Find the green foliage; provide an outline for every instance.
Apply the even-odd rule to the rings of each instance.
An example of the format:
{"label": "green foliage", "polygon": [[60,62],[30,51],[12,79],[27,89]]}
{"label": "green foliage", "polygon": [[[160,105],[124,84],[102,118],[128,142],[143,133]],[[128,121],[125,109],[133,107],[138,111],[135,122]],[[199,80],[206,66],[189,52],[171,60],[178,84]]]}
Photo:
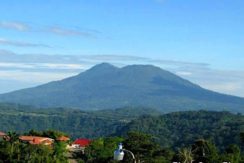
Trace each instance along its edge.
{"label": "green foliage", "polygon": [[226,112],[199,111],[191,111],[187,112],[177,112],[163,115],[159,116],[144,116],[135,120],[134,120],[116,132],[119,134],[124,135],[129,131],[138,131],[146,133],[153,135],[155,140],[163,146],[166,147],[171,147],[175,149],[186,146],[188,144],[193,144],[195,140],[200,139],[205,139],[215,143],[218,148],[222,151],[226,148],[225,147],[231,144],[241,144],[240,139],[240,134],[244,129],[244,116],[240,115],[236,115]]}
{"label": "green foliage", "polygon": [[224,161],[226,161],[226,160],[232,163],[239,163],[241,160],[241,153],[240,148],[236,145],[233,144],[231,145],[230,146],[226,148],[225,152],[221,159]]}
{"label": "green foliage", "polygon": [[[138,163],[139,162],[151,163],[154,162],[167,161],[171,160],[171,156],[173,156],[170,152],[162,149],[160,147],[153,139],[151,135],[146,134],[138,132],[129,132],[124,142],[124,145],[125,149],[128,149],[133,152]],[[131,160],[131,157],[128,157],[128,154],[126,158],[125,157],[125,162]],[[169,155],[164,155],[167,153]]]}
{"label": "green foliage", "polygon": [[199,162],[214,163],[218,162],[219,158],[218,154],[218,150],[215,146],[215,145],[210,142],[203,139],[199,139],[195,141],[191,148],[195,161]]}
{"label": "green foliage", "polygon": [[[172,158],[174,154],[173,150],[167,149],[162,149],[159,145],[154,142],[151,136],[146,134],[135,132],[130,132],[127,137],[123,138],[117,137],[112,137],[100,138],[93,140],[91,144],[85,149],[85,151],[84,155],[77,156],[83,160],[83,161],[91,163],[109,163],[115,162],[117,161],[113,161],[113,154],[115,150],[120,142],[123,142],[125,149],[128,149],[134,153],[137,161],[142,161],[146,163],[165,163],[169,162]],[[126,151],[125,156],[123,162],[127,163],[132,161],[131,155],[127,152]]]}
{"label": "green foliage", "polygon": [[44,131],[42,135],[42,136],[51,138],[55,140],[61,136],[66,136],[68,135],[64,133],[56,130],[46,130],[48,131]]}
{"label": "green foliage", "polygon": [[[195,162],[214,163],[228,161],[232,163],[243,163],[244,159],[244,155],[239,146],[241,144],[234,144],[230,145],[222,152],[212,143],[203,139],[196,140],[193,144],[189,144],[179,149],[176,154],[173,149],[165,148],[159,145],[151,135],[134,131],[130,131],[125,137],[107,137],[94,139],[90,145],[85,148],[84,153],[80,152],[71,152],[72,156],[77,162],[85,163],[117,163],[113,159],[113,154],[120,142],[123,142],[124,149],[129,150],[134,153],[137,162],[152,163],[168,163],[174,161],[179,161],[183,163],[190,163],[193,159]],[[0,140],[0,162],[13,163],[26,163],[24,162],[35,163],[41,162],[50,163],[63,163],[68,162],[67,156],[68,152],[66,149],[66,143],[62,142],[55,142],[52,147],[41,145],[31,145],[27,143],[20,142],[17,134],[9,131],[7,139]],[[132,159],[128,152],[125,151],[125,156],[122,162],[125,163],[132,162]],[[45,133],[45,131],[42,132],[34,131],[30,131],[30,133]],[[59,131],[46,131],[48,133],[54,133]]]}
{"label": "green foliage", "polygon": [[81,157],[88,162],[97,163],[95,162],[104,163],[102,162],[106,163],[112,160],[113,158],[113,153],[114,151],[117,147],[118,143],[123,141],[123,138],[117,137],[109,137],[105,138],[100,138],[92,141],[92,142],[85,150],[85,155]]}
{"label": "green foliage", "polygon": [[44,134],[53,138],[57,137],[53,134],[59,135],[64,133],[48,133],[48,131],[45,133],[38,133],[34,130],[55,130],[62,131],[68,133],[72,138],[82,137],[93,138],[101,136],[107,136],[113,133],[121,126],[125,124],[124,120],[129,122],[131,118],[136,118],[131,116],[128,118],[126,115],[124,119],[122,113],[119,115],[121,118],[116,119],[115,113],[112,119],[110,115],[93,112],[84,112],[79,110],[65,109],[61,108],[45,109],[47,110],[31,108],[25,106],[19,105],[18,106],[12,105],[0,104],[0,129],[3,131],[10,131],[12,130],[21,133],[26,132],[33,129],[29,135],[35,135],[40,136]]}
{"label": "green foliage", "polygon": [[[125,150],[130,150],[135,156],[137,162],[152,163],[168,163],[173,161],[185,163],[192,163],[193,159],[194,162],[215,163],[220,163],[225,161],[229,161],[232,163],[243,163],[244,155],[242,154],[238,145],[231,145],[225,149],[225,152],[220,152],[213,143],[210,142],[203,139],[196,140],[193,144],[189,144],[185,147],[179,149],[176,154],[172,149],[166,149],[159,146],[154,140],[151,135],[146,134],[138,132],[129,132],[123,141],[125,154],[124,158],[122,162],[124,163],[133,162],[131,155]],[[90,163],[106,163],[117,162],[112,160],[113,152],[116,148],[117,143],[121,141],[121,137],[120,139],[114,138],[109,137],[107,138],[100,138],[93,141],[89,147],[85,150],[85,154],[79,157],[84,161]]]}
{"label": "green foliage", "polygon": [[65,133],[60,131],[54,130],[47,130],[43,131],[43,132],[31,129],[29,132],[24,134],[24,135],[37,136],[47,137],[51,138],[55,140],[60,137],[62,136],[66,136],[70,137]]}
{"label": "green foliage", "polygon": [[[200,139],[209,140],[215,144],[220,151],[224,151],[227,146],[231,144],[240,144],[243,150],[243,143],[241,143],[240,134],[243,141],[244,123],[244,116],[240,114],[233,114],[226,112],[200,111],[177,112],[161,115],[156,110],[148,109],[149,115],[145,115],[147,108],[126,108],[116,109],[112,111],[108,110],[86,112],[78,110],[59,108],[41,109],[37,109],[26,106],[9,104],[0,104],[0,127],[1,131],[15,131],[21,134],[30,130],[33,130],[27,133],[29,135],[46,136],[56,139],[55,138],[66,133],[74,139],[80,137],[90,138],[91,139],[100,137],[117,136],[125,136],[128,131],[137,131],[152,135],[155,141],[165,148],[172,148],[177,151],[177,148],[182,148],[189,144],[193,144],[195,140]],[[41,132],[37,132],[44,129],[45,133]]]}
{"label": "green foliage", "polygon": [[145,156],[149,157],[149,158],[153,156],[154,152],[155,151],[157,150],[157,146],[154,142],[150,135],[145,134],[137,132],[130,132],[126,135],[128,135],[124,142],[124,145],[126,149],[130,149],[135,155],[135,156],[138,161],[139,162],[146,159]]}
{"label": "green foliage", "polygon": [[55,142],[53,146],[53,151],[54,149],[53,154],[54,158],[59,158],[61,160],[66,160],[66,156],[65,158],[64,154],[67,153],[67,149],[66,148],[67,144],[64,142]]}
{"label": "green foliage", "polygon": [[18,163],[23,163],[27,162],[32,163],[43,163],[41,162],[50,163],[63,163],[67,162],[67,158],[64,155],[65,151],[64,151],[60,149],[65,149],[66,146],[62,146],[57,147],[56,144],[54,148],[48,146],[40,145],[32,145],[25,143],[21,142],[17,139],[12,139],[11,136],[9,140],[4,140],[0,141],[0,162],[13,163],[11,162]]}
{"label": "green foliage", "polygon": [[244,132],[240,133],[240,135],[242,143],[244,143]]}
{"label": "green foliage", "polygon": [[180,150],[179,153],[179,158],[181,162],[186,163],[192,163],[194,157],[193,156],[192,150],[187,148],[184,148]]}

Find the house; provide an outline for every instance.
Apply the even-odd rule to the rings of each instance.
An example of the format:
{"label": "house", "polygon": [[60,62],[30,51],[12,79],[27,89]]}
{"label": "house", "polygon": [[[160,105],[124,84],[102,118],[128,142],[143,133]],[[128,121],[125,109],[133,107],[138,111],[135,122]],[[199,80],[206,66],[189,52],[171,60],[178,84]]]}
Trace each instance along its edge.
{"label": "house", "polygon": [[82,138],[79,139],[76,139],[72,144],[67,146],[67,149],[70,151],[76,152],[80,152],[84,153],[85,146],[86,148],[91,142],[91,140]]}
{"label": "house", "polygon": [[6,133],[0,131],[0,137],[2,137],[6,136]]}
{"label": "house", "polygon": [[71,146],[75,148],[83,148],[87,146],[91,143],[91,140],[82,138],[78,139],[76,139],[72,144]]}
{"label": "house", "polygon": [[50,146],[53,144],[54,141],[55,140],[47,137],[31,136],[20,136],[19,139],[24,142],[26,142],[30,144],[37,145],[42,145],[40,144]]}
{"label": "house", "polygon": [[65,136],[61,136],[56,139],[57,141],[66,142],[70,140],[70,138]]}
{"label": "house", "polygon": [[1,140],[7,137],[7,134],[3,132],[0,131],[0,140]]}

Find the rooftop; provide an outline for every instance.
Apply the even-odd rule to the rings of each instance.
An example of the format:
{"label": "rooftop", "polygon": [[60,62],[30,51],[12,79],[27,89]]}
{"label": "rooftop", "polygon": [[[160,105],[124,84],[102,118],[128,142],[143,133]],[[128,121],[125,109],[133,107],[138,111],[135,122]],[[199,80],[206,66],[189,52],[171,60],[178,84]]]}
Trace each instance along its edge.
{"label": "rooftop", "polygon": [[6,136],[6,133],[0,131],[0,137]]}

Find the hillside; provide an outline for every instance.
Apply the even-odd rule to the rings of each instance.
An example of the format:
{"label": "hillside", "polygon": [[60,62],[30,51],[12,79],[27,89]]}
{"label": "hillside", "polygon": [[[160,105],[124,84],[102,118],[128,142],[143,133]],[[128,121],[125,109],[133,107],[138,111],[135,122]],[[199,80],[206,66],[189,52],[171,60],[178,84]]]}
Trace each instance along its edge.
{"label": "hillside", "polygon": [[164,112],[168,112],[186,110],[198,110],[202,109],[213,110],[225,110],[235,112],[243,112],[244,104],[244,99],[237,97],[225,95],[204,89],[199,86],[177,76],[169,72],[154,66],[148,65],[135,65],[118,68],[112,65],[105,63],[94,66],[88,70],[79,74],[79,75],[58,81],[51,82],[37,87],[16,91],[9,93],[0,95],[0,102],[6,102],[17,103],[29,105],[33,105],[39,107],[61,107],[78,108],[84,110],[94,110],[119,108],[128,106],[154,108],[159,109]]}
{"label": "hillside", "polygon": [[92,138],[111,136],[125,136],[128,131],[140,131],[146,133],[152,134],[155,140],[164,147],[172,147],[174,148],[181,147],[187,144],[192,144],[197,139],[202,138],[207,139],[212,141],[221,149],[232,143],[236,144],[240,144],[240,133],[244,131],[244,115],[237,115],[226,112],[200,111],[196,111],[178,112],[161,115],[155,110],[143,108],[121,108],[118,110],[113,110],[111,113],[109,110],[86,112],[78,110],[58,108],[40,109],[36,109],[19,105],[0,104],[0,131],[16,131],[22,133],[31,130],[42,130],[53,129],[62,131],[68,133],[73,138],[81,137]]}
{"label": "hillside", "polygon": [[22,133],[33,129],[36,130],[42,130],[53,129],[63,131],[67,133],[74,138],[81,137],[94,138],[96,137],[109,135],[115,133],[118,129],[126,124],[132,120],[146,114],[149,115],[158,115],[161,113],[157,110],[146,108],[122,108],[111,110],[107,110],[91,111],[87,112],[83,111],[66,108],[56,108],[40,109],[29,106],[9,104],[0,103],[0,131],[16,131]]}
{"label": "hillside", "polygon": [[244,115],[234,115],[230,113],[226,112],[200,111],[188,111],[186,112],[179,112],[171,113],[159,116],[144,116],[134,120],[122,128],[117,131],[116,135],[125,135],[129,131],[138,131],[150,134],[152,134],[157,141],[163,146],[176,148],[185,146],[187,144],[192,144],[194,140],[200,139],[204,139],[209,140],[215,143],[220,149],[224,149],[224,146],[234,143],[240,144],[240,133],[244,131]]}

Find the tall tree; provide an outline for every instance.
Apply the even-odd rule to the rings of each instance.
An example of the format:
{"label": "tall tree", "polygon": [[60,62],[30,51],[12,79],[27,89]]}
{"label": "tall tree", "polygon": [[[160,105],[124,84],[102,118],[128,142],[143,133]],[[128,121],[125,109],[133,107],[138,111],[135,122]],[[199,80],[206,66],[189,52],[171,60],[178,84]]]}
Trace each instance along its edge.
{"label": "tall tree", "polygon": [[188,148],[184,148],[180,150],[179,153],[180,160],[184,163],[192,163],[193,159],[194,160],[192,151],[190,151],[192,150]]}
{"label": "tall tree", "polygon": [[215,163],[218,162],[218,151],[214,144],[213,144],[210,142],[203,139],[199,139],[195,141],[195,142],[192,146],[192,151],[194,155],[194,159],[197,163],[198,162]]}
{"label": "tall tree", "polygon": [[233,144],[231,145],[230,146],[226,148],[225,153],[223,154],[221,159],[223,160],[221,161],[228,161],[232,163],[240,163],[241,159],[241,153],[240,148],[236,145]]}
{"label": "tall tree", "polygon": [[127,135],[127,137],[124,142],[124,144],[125,148],[131,151],[135,154],[136,159],[138,163],[142,162],[150,162],[151,159],[156,151],[160,150],[159,146],[155,143],[151,135],[146,134],[138,132],[129,132]]}

